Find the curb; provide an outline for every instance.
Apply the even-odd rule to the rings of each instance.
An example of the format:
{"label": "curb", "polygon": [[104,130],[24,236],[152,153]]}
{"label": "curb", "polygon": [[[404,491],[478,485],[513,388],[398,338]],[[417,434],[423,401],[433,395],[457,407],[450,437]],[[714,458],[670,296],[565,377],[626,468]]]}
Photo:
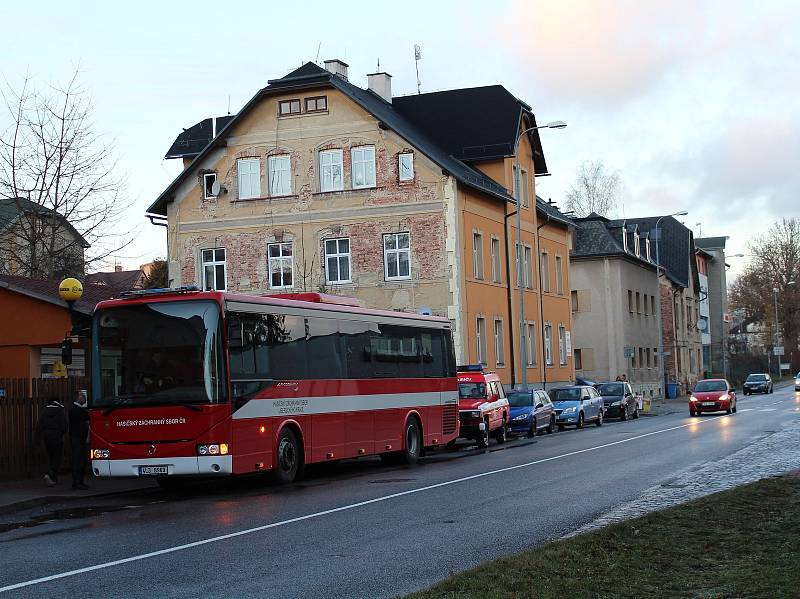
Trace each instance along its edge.
{"label": "curb", "polygon": [[19,511],[47,505],[52,503],[63,502],[70,502],[80,500],[109,497],[119,495],[136,493],[158,488],[156,487],[142,487],[140,488],[89,494],[87,495],[53,495],[33,498],[3,505],[0,505],[0,515],[5,515]]}

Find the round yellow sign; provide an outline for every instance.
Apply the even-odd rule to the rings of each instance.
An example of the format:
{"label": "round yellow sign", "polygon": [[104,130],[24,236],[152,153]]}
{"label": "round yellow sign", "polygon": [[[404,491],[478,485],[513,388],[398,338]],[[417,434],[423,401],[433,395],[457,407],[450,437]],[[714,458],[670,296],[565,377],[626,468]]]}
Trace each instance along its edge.
{"label": "round yellow sign", "polygon": [[66,301],[77,301],[82,297],[83,289],[81,282],[75,278],[66,278],[59,284],[59,294],[62,299]]}

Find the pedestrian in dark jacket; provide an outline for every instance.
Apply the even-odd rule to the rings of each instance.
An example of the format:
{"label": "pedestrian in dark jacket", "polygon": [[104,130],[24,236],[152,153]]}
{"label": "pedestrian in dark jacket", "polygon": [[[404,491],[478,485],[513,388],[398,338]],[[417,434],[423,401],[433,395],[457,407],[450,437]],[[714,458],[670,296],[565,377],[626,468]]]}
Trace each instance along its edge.
{"label": "pedestrian in dark jacket", "polygon": [[69,431],[72,460],[72,488],[82,490],[88,489],[84,481],[87,459],[89,427],[89,417],[86,398],[84,391],[79,391],[75,400],[69,411]]}
{"label": "pedestrian in dark jacket", "polygon": [[60,465],[63,449],[64,434],[67,429],[67,421],[64,406],[56,398],[52,398],[47,403],[40,416],[36,430],[38,438],[42,439],[49,461],[49,472],[43,476],[48,486],[54,486],[57,482],[58,470]]}

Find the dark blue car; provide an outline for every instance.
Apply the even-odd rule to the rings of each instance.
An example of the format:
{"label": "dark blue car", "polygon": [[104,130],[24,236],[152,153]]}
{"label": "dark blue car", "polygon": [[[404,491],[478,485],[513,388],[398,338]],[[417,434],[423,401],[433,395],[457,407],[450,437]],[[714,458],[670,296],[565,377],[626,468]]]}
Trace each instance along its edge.
{"label": "dark blue car", "polygon": [[510,393],[507,398],[510,406],[511,432],[515,434],[524,434],[532,438],[539,432],[544,430],[549,434],[554,431],[556,424],[556,418],[552,403],[546,393],[541,390],[531,390],[523,391],[517,390]]}

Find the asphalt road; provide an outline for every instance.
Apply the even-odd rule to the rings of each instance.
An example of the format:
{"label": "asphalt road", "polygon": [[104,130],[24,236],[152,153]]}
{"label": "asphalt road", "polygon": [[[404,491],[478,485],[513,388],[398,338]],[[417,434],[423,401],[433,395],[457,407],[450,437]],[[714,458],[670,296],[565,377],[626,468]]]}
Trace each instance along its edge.
{"label": "asphalt road", "polygon": [[484,451],[461,448],[434,454],[415,467],[386,467],[371,458],[316,470],[301,484],[279,488],[252,479],[205,486],[180,496],[151,491],[84,504],[73,504],[47,514],[15,514],[17,527],[0,527],[0,594],[17,597],[392,597],[429,586],[450,573],[560,537],[655,485],[666,483],[679,472],[717,460],[800,418],[800,395],[785,387],[772,395],[740,398],[738,415],[689,418],[688,412],[624,422],[608,421],[602,426],[519,440]]}

